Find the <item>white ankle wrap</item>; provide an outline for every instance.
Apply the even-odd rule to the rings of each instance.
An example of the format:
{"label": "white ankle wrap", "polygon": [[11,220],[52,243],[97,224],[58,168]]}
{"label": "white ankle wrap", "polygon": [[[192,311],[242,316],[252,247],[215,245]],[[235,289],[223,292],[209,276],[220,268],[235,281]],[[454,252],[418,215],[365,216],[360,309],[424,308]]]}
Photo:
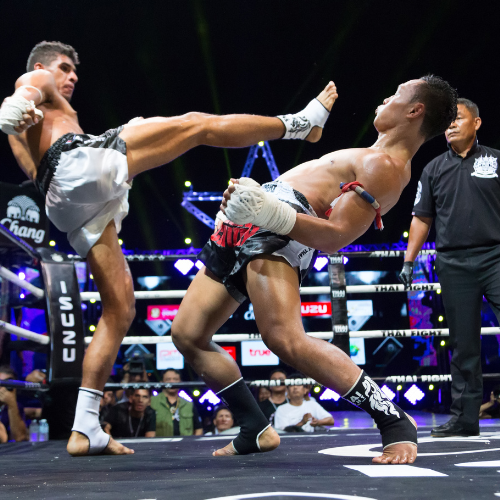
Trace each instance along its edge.
{"label": "white ankle wrap", "polygon": [[225,211],[228,219],[237,224],[241,225],[250,223],[278,234],[285,235],[289,233],[293,228],[295,224],[297,212],[287,203],[283,202],[273,195],[264,191],[258,183],[250,178],[240,178],[238,184],[235,184],[235,190],[232,194]]}
{"label": "white ankle wrap", "polygon": [[316,126],[323,128],[329,116],[329,111],[321,104],[319,100],[315,98],[301,112],[294,114],[281,115],[277,117],[285,124],[286,132],[282,139],[305,139],[315,125]]}
{"label": "white ankle wrap", "polygon": [[80,387],[76,409],[74,425],[71,431],[76,431],[86,436],[89,440],[89,454],[91,455],[100,453],[105,449],[109,442],[110,436],[103,431],[99,422],[99,409],[100,403],[103,393],[98,390]]}

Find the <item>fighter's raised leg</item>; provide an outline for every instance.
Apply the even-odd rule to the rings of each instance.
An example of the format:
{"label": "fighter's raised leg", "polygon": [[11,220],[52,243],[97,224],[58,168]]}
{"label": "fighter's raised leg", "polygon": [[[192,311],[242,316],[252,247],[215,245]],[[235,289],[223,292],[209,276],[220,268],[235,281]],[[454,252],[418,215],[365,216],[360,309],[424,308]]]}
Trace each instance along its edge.
{"label": "fighter's raised leg", "polygon": [[228,446],[228,450],[217,450],[213,456],[223,456],[250,453],[256,451],[270,451],[279,445],[280,439],[276,432],[271,428],[243,380],[237,364],[227,353],[211,340],[215,333],[237,309],[240,304],[230,295],[223,284],[207,268],[202,268],[189,287],[172,325],[171,332],[173,342],[189,363],[212,390],[216,391],[234,413],[241,428],[240,435]]}
{"label": "fighter's raised leg", "polygon": [[257,325],[265,343],[281,360],[339,393],[349,401],[359,406],[372,416],[379,427],[385,448],[382,455],[372,460],[377,463],[414,463],[417,451],[416,440],[416,430],[414,421],[388,399],[375,384],[346,354],[333,345],[306,335],[302,324],[299,285],[297,272],[281,257],[263,256],[250,262],[247,268],[247,289],[254,308]]}
{"label": "fighter's raised leg", "polygon": [[119,244],[114,222],[111,220],[98,241],[87,254],[87,261],[101,296],[102,314],[92,340],[85,355],[83,367],[83,378],[78,401],[73,431],[67,446],[68,452],[74,456],[93,454],[129,454],[134,452],[115,441],[102,431],[98,418],[100,394],[108,378],[122,341],[135,317],[135,302],[132,276]]}
{"label": "fighter's raised leg", "polygon": [[303,138],[310,142],[317,142],[322,134],[322,128],[337,97],[336,87],[331,81],[320,94],[301,112],[294,115],[285,115],[279,118],[253,115],[212,115],[194,112],[180,116],[165,118],[159,117],[146,119],[125,125],[119,136],[127,143],[127,155],[130,179],[142,172],[170,162],[190,149],[202,145],[217,147],[236,148],[248,147],[260,141],[280,139],[286,134],[292,138]]}

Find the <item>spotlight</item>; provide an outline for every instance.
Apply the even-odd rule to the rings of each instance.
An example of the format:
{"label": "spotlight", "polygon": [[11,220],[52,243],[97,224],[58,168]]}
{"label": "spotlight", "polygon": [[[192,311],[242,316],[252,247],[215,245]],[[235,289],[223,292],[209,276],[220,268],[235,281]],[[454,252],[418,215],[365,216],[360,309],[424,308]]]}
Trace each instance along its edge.
{"label": "spotlight", "polygon": [[89,330],[93,332],[97,329],[96,328],[95,325],[90,325]]}
{"label": "spotlight", "polygon": [[315,386],[317,387],[314,387],[313,391],[316,393],[319,393],[321,389],[319,386]]}
{"label": "spotlight", "polygon": [[123,240],[121,239],[118,240],[120,246],[123,245]]}
{"label": "spotlight", "polygon": [[424,398],[425,395],[414,383],[406,392],[404,395],[407,400],[414,405],[419,401]]}
{"label": "spotlight", "polygon": [[178,394],[178,396],[183,398],[184,399],[189,402],[191,402],[193,401],[191,397],[183,390],[180,390]]}
{"label": "spotlight", "polygon": [[437,294],[441,294],[441,289],[439,289],[437,290],[436,291]]}
{"label": "spotlight", "polygon": [[25,280],[26,276],[24,272],[19,272],[18,277],[20,278],[18,279]]}
{"label": "spotlight", "polygon": [[321,271],[328,263],[328,258],[323,256],[319,257],[318,256],[314,264],[314,268],[318,271]]}
{"label": "spotlight", "polygon": [[192,183],[191,182],[187,180],[187,182],[186,180],[184,184],[185,186],[186,187],[191,187]]}
{"label": "spotlight", "polygon": [[211,404],[215,405],[219,404],[221,400],[215,394],[212,390],[208,390],[199,400],[200,404],[206,401]]}
{"label": "spotlight", "polygon": [[409,234],[408,231],[404,231],[403,236],[404,238],[408,238]]}
{"label": "spotlight", "polygon": [[264,145],[264,141],[259,141],[258,144],[258,146],[263,147]]}
{"label": "spotlight", "polygon": [[153,396],[157,396],[158,395],[158,391],[153,390],[153,392],[152,390]]}
{"label": "spotlight", "polygon": [[92,304],[96,302],[96,299],[90,299],[90,303],[92,303]]}
{"label": "spotlight", "polygon": [[402,389],[402,385],[398,385],[397,387],[397,391],[401,391]]}
{"label": "spotlight", "polygon": [[320,397],[320,400],[332,400],[337,401],[340,399],[340,395],[335,392],[332,390],[327,388]]}
{"label": "spotlight", "polygon": [[24,293],[21,293],[20,296],[21,299],[24,299],[25,297]]}
{"label": "spotlight", "polygon": [[445,319],[444,318],[441,314],[438,318],[438,321],[441,322]]}
{"label": "spotlight", "polygon": [[194,395],[192,396],[199,397],[201,393],[200,392],[198,389],[195,389],[192,394]]}
{"label": "spotlight", "polygon": [[428,390],[433,390],[434,389],[434,385],[432,384],[430,384],[428,388],[430,389]]}
{"label": "spotlight", "polygon": [[189,238],[185,238],[184,242],[186,243],[184,244],[191,244],[192,241],[191,238],[187,237]]}
{"label": "spotlight", "polygon": [[56,244],[57,243],[53,240],[52,240],[50,241],[49,242],[49,246],[54,247]]}
{"label": "spotlight", "polygon": [[191,260],[187,259],[179,259],[174,263],[174,267],[180,272],[184,275],[185,275],[191,270],[194,265],[194,264]]}
{"label": "spotlight", "polygon": [[93,274],[90,274],[89,276],[92,281],[94,279]]}
{"label": "spotlight", "polygon": [[444,340],[443,339],[440,343],[441,346],[445,346],[445,344],[446,344]]}
{"label": "spotlight", "polygon": [[385,385],[381,387],[381,391],[392,401],[395,398],[396,394],[387,386]]}

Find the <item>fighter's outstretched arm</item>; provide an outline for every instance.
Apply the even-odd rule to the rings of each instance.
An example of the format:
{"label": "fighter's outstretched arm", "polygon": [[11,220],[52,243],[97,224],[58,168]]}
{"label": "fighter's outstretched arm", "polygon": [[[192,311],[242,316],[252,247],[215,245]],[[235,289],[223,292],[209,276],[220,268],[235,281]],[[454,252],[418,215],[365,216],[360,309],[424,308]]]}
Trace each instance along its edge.
{"label": "fighter's outstretched arm", "polygon": [[43,113],[35,108],[42,103],[50,101],[55,85],[53,75],[49,72],[45,70],[37,70],[24,74],[18,79],[15,86],[16,90],[11,96],[4,99],[0,112],[0,129],[10,135],[15,135],[23,132],[43,118]]}

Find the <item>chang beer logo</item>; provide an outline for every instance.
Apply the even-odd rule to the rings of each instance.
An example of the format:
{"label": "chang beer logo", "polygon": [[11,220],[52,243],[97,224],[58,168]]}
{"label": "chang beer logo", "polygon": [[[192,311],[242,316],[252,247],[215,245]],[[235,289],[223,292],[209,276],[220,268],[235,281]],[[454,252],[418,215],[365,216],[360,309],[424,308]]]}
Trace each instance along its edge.
{"label": "chang beer logo", "polygon": [[41,243],[45,236],[45,230],[27,226],[22,224],[22,222],[28,222],[37,225],[40,221],[40,209],[34,200],[29,197],[24,195],[20,195],[15,197],[7,203],[7,217],[0,221],[4,225],[13,233],[21,238],[29,238],[33,240],[37,243]]}

